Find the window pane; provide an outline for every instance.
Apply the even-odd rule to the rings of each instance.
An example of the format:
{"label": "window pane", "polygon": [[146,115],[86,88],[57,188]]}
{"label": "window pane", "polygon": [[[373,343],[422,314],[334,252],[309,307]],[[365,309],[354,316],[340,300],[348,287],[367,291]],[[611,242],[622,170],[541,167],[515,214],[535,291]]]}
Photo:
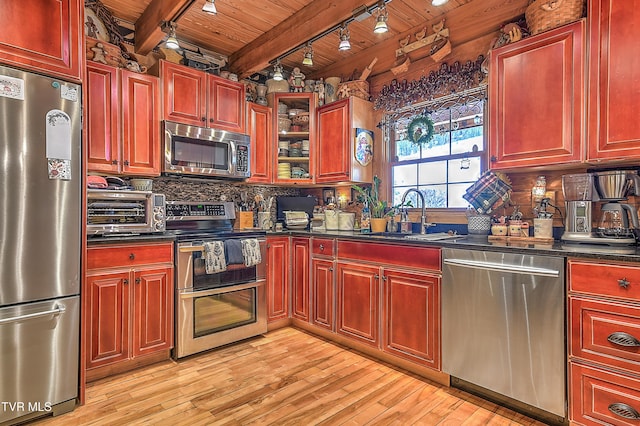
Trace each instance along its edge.
{"label": "window pane", "polygon": [[[402,197],[405,192],[412,187],[394,187],[393,192],[393,205],[399,205],[401,202]],[[411,199],[410,197],[412,194],[415,198],[415,193],[412,193],[408,195],[407,199]],[[412,204],[415,205],[415,203]]]}
{"label": "window pane", "polygon": [[453,184],[449,185],[448,207],[454,208],[455,207],[467,207],[469,203],[461,197],[465,194],[467,188],[472,185],[469,183],[465,183],[463,184]]}
{"label": "window pane", "polygon": [[406,139],[396,141],[396,154],[398,161],[403,161],[415,159],[420,159],[420,147]]}
{"label": "window pane", "polygon": [[482,125],[469,128],[452,131],[452,154],[482,151],[484,151]]}
{"label": "window pane", "polygon": [[[470,158],[449,160],[449,167],[448,182],[469,182],[469,186],[481,176],[481,161],[480,157],[472,157]],[[463,166],[469,168],[462,168]]]}
{"label": "window pane", "polygon": [[422,146],[422,158],[428,158],[433,157],[446,156],[450,154],[449,134],[446,131],[443,135],[436,132],[431,140],[427,143]]}
{"label": "window pane", "polygon": [[417,175],[418,171],[417,165],[411,164],[412,165],[397,166],[393,167],[393,186],[404,186],[411,185],[416,186],[418,177]]}
{"label": "window pane", "polygon": [[418,172],[419,176],[419,185],[447,183],[447,161],[439,161],[437,162],[433,162],[423,163],[419,164]]}
{"label": "window pane", "polygon": [[[426,207],[429,208],[447,208],[447,184],[442,185],[438,185],[420,186],[419,189],[423,194],[425,199]],[[418,206],[419,204],[414,204],[414,206]]]}

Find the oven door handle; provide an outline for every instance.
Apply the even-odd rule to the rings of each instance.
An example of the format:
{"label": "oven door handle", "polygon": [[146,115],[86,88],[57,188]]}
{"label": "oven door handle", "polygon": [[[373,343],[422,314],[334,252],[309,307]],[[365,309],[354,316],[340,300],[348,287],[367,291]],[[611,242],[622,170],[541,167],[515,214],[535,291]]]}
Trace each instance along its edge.
{"label": "oven door handle", "polygon": [[232,291],[238,291],[256,287],[264,287],[266,280],[259,280],[254,282],[230,286],[224,287],[219,287],[214,289],[204,290],[191,290],[193,289],[181,290],[179,292],[179,297],[182,299],[190,299],[198,297],[204,297],[219,294],[228,293]]}
{"label": "oven door handle", "polygon": [[[190,246],[184,245],[186,246],[178,246],[178,252],[183,253],[200,252],[204,252],[204,245],[188,245]],[[258,241],[261,245],[267,241],[264,239],[258,239]]]}

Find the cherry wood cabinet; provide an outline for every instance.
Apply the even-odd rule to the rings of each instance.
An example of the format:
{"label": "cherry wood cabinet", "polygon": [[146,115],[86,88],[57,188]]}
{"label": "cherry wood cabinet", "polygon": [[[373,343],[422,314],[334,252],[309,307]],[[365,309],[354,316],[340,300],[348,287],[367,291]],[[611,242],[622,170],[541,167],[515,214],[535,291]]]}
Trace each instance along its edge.
{"label": "cherry wood cabinet", "polygon": [[291,317],[309,322],[310,286],[310,243],[309,238],[299,237],[293,237],[291,240],[291,266],[292,270],[291,301]]}
{"label": "cherry wood cabinet", "polygon": [[337,322],[336,329],[338,333],[365,344],[378,348],[380,343],[379,334],[380,302],[379,267],[337,260]]}
{"label": "cherry wood cabinet", "polygon": [[640,97],[640,69],[637,59],[640,55],[640,45],[637,41],[640,36],[640,3],[636,1],[606,0],[590,0],[588,4],[589,28],[589,58],[588,73],[589,77],[588,144],[588,162],[596,162],[627,161],[640,158],[640,125],[637,102]]}
{"label": "cherry wood cabinet", "polygon": [[208,127],[240,133],[245,133],[245,90],[243,84],[224,79],[195,69],[165,61],[161,61],[160,70],[162,80],[164,99],[164,119],[190,125]]}
{"label": "cherry wood cabinet", "polygon": [[312,298],[311,323],[319,327],[332,331],[334,330],[335,288],[335,268],[336,264],[335,260],[331,260],[313,257],[311,262],[312,286]]}
{"label": "cherry wood cabinet", "polygon": [[440,281],[440,275],[434,274],[409,272],[390,268],[383,268],[381,273],[383,292],[383,308],[382,313],[383,335],[383,350],[393,354],[430,367],[436,369],[440,369]]}
{"label": "cherry wood cabinet", "polygon": [[638,425],[640,420],[640,375],[637,368],[640,363],[640,271],[635,263],[591,261],[570,259],[568,263],[569,293],[568,305],[569,319],[569,363],[570,367],[569,404],[570,419],[577,424],[592,425],[601,424]]}
{"label": "cherry wood cabinet", "polygon": [[[579,21],[491,51],[489,81],[489,152],[491,169],[516,169],[520,167],[543,166],[566,166],[569,162],[578,164],[584,160],[583,148],[585,137],[585,44],[584,21]],[[637,15],[636,11],[623,12],[628,15]],[[630,36],[626,44],[633,43]]]}
{"label": "cherry wood cabinet", "polygon": [[[279,115],[274,113],[274,135],[272,143],[272,149],[274,160],[272,183],[297,185],[302,184],[313,184],[315,180],[315,160],[317,150],[315,136],[317,95],[313,93],[268,93],[270,104],[276,108],[280,105],[286,105],[287,110],[298,109],[309,115],[308,125],[298,131],[287,130],[279,125]],[[299,144],[301,150],[305,140],[309,142],[309,151],[306,155],[292,156],[282,153],[279,148],[280,142],[289,147],[293,144]],[[294,167],[302,168],[304,177],[295,175],[291,173]]]}
{"label": "cherry wood cabinet", "polygon": [[[356,97],[351,97],[317,108],[317,152],[315,156],[316,166],[316,183],[332,183],[348,181],[357,182],[370,182],[372,178],[372,166],[370,161],[366,166],[356,160],[356,150],[358,142],[355,133],[356,128],[374,130],[373,109],[372,103]],[[364,155],[364,145],[361,150]],[[366,163],[366,159],[361,161]]]}
{"label": "cherry wood cabinet", "polygon": [[267,318],[268,322],[288,318],[289,314],[289,263],[290,259],[289,246],[289,237],[267,237]]}
{"label": "cherry wood cabinet", "polygon": [[273,115],[270,107],[247,102],[247,131],[250,137],[251,144],[250,148],[251,152],[250,165],[251,177],[246,181],[250,183],[271,183],[272,177],[273,140]]}
{"label": "cherry wood cabinet", "polygon": [[311,264],[311,298],[312,302],[311,313],[311,323],[316,326],[332,331],[334,331],[336,302],[335,297],[336,292],[335,287],[336,254],[335,247],[336,243],[335,239],[329,238],[321,238],[313,237],[311,243],[311,253],[312,257]]}
{"label": "cherry wood cabinet", "polygon": [[[87,276],[83,293],[85,344],[87,377],[94,380],[116,371],[123,371],[142,365],[144,357],[159,354],[165,359],[169,357],[169,351],[173,346],[173,294],[173,242],[165,242],[154,244],[119,244],[89,247],[87,251]],[[122,363],[117,369],[112,365]]]}
{"label": "cherry wood cabinet", "polygon": [[77,82],[81,80],[84,55],[83,19],[84,13],[84,3],[80,0],[22,0],[4,3],[0,15],[0,62],[57,77]]}
{"label": "cherry wood cabinet", "polygon": [[87,167],[89,171],[132,175],[155,176],[160,175],[160,119],[159,108],[160,102],[159,79],[155,77],[97,63],[89,62],[87,66],[86,80],[87,130],[87,152],[88,160]]}

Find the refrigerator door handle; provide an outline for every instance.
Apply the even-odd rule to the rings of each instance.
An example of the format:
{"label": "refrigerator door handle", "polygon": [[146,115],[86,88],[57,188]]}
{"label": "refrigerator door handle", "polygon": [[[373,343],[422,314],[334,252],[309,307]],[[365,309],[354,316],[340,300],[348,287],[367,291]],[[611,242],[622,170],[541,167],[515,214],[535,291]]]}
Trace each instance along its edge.
{"label": "refrigerator door handle", "polygon": [[0,325],[2,325],[17,322],[23,320],[33,319],[49,315],[59,315],[64,313],[67,309],[62,305],[55,305],[57,306],[53,309],[45,311],[32,313],[4,319],[0,319]]}

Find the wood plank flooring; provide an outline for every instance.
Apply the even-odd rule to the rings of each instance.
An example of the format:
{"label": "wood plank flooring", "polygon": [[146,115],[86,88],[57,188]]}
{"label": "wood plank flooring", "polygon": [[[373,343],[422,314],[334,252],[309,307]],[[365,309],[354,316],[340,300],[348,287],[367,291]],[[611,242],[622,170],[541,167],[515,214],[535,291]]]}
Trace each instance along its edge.
{"label": "wood plank flooring", "polygon": [[544,425],[525,416],[456,389],[443,387],[427,380],[351,351],[296,329],[288,327],[230,346],[175,362],[169,361],[97,381],[87,386],[87,404],[59,417],[40,420],[34,423],[42,426],[65,425],[266,425],[391,425]]}

